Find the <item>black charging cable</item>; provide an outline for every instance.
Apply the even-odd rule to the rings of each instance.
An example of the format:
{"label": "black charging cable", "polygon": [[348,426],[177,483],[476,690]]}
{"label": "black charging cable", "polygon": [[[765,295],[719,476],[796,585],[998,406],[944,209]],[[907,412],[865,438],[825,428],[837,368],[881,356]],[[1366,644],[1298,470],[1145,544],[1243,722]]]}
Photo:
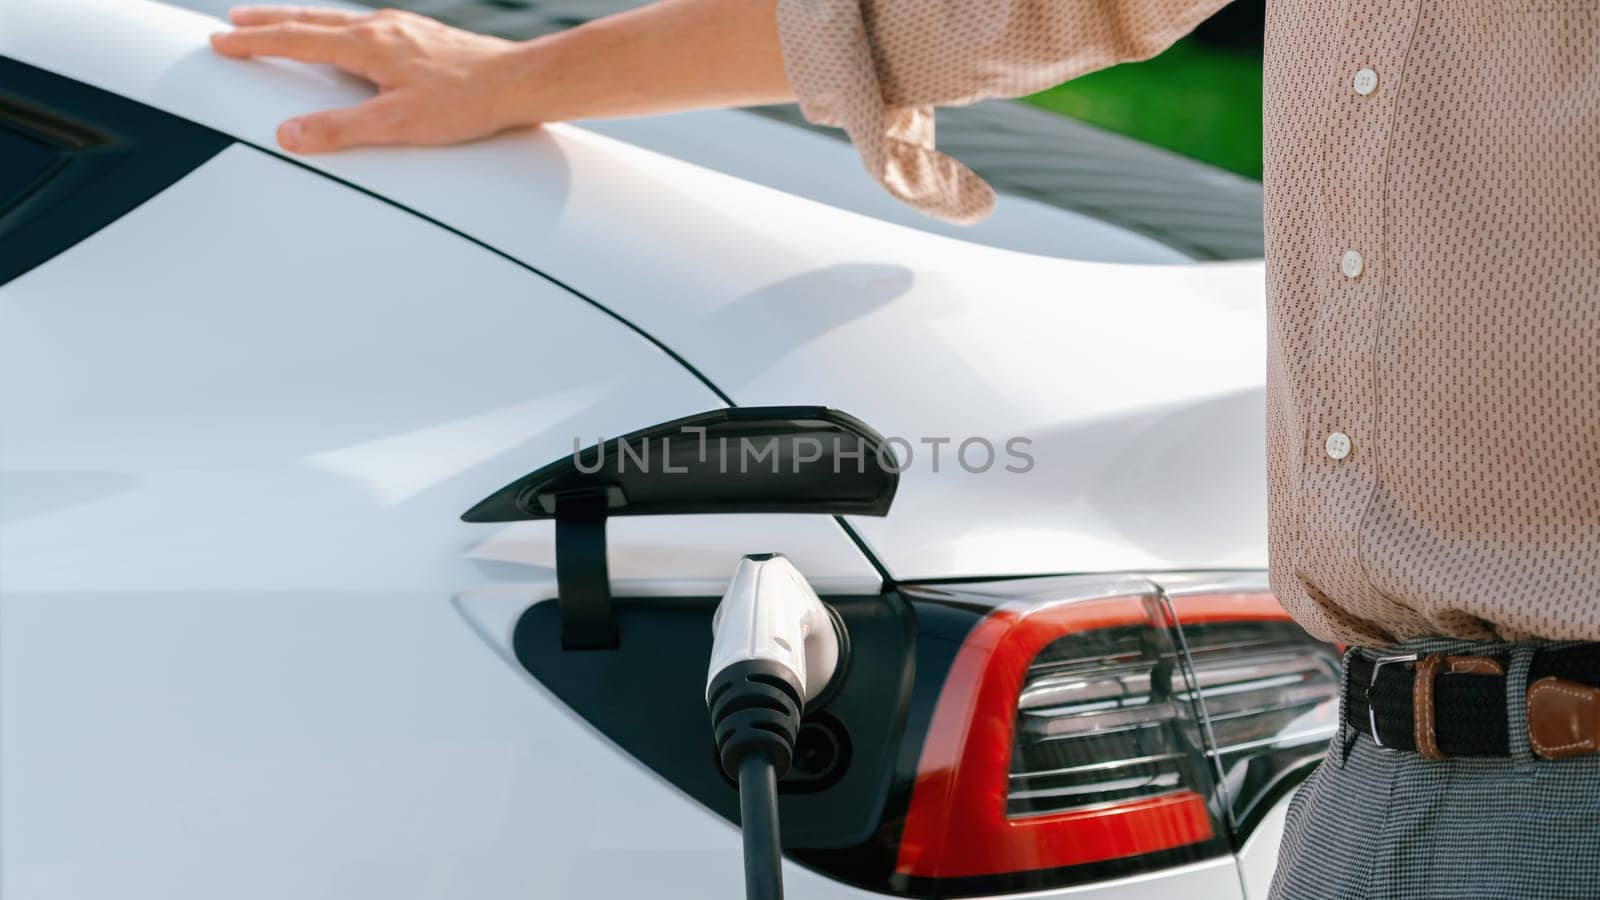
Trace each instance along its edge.
{"label": "black charging cable", "polygon": [[745,862],[746,896],[752,900],[782,900],[781,853],[776,783],[777,776],[772,762],[761,753],[748,753],[739,764],[740,808]]}
{"label": "black charging cable", "polygon": [[721,766],[739,785],[747,900],[782,900],[782,881],[777,782],[790,768],[803,705],[801,687],[790,669],[765,659],[749,659],[730,664],[714,677],[706,695]]}
{"label": "black charging cable", "polygon": [[809,701],[821,705],[838,685],[849,646],[842,619],[824,605],[802,574],[782,554],[768,553],[744,556],[712,619],[713,638],[705,697],[722,769],[739,787],[748,900],[782,900],[781,853],[777,783],[790,770],[802,713]]}

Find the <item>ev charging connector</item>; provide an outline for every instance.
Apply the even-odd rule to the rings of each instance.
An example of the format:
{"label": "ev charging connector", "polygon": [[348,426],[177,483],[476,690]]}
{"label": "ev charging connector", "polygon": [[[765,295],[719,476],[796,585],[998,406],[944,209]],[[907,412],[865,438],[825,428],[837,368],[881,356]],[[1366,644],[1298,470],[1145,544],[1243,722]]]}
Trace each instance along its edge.
{"label": "ev charging connector", "polygon": [[705,695],[722,768],[739,785],[747,893],[749,900],[777,900],[782,896],[781,863],[776,784],[792,764],[795,740],[806,704],[824,694],[839,673],[845,640],[841,622],[831,615],[801,573],[779,553],[744,556],[713,617],[714,636]]}

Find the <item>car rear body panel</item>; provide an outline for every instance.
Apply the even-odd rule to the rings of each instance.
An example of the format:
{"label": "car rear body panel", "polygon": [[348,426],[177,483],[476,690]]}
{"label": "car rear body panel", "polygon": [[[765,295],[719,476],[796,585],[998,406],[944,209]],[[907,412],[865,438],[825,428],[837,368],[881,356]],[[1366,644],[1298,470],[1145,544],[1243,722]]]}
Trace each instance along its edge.
{"label": "car rear body panel", "polygon": [[[1262,565],[1265,558],[1261,264],[1113,265],[1009,252],[888,224],[672,159],[575,127],[555,126],[450,149],[370,150],[307,158],[303,162],[434,218],[555,278],[623,317],[687,361],[737,404],[819,403],[844,409],[907,441],[1028,438],[1041,468],[1022,479],[997,470],[976,478],[949,467],[935,475],[928,452],[904,480],[900,506],[887,521],[857,523],[869,545],[893,574],[902,578],[1124,569]],[[105,24],[80,37],[30,2],[0,42],[0,52],[42,62],[269,148],[275,121],[308,109],[356,102],[367,90],[348,80],[304,66],[217,60],[203,46],[214,20],[161,5],[86,0],[77,9],[153,33],[134,50]],[[1196,508],[1209,511],[1205,528],[1186,521]]]}
{"label": "car rear body panel", "polygon": [[[456,516],[498,487],[585,444],[726,402],[832,404],[904,440],[1027,437],[1039,468],[1029,476],[930,469],[921,454],[889,519],[854,522],[890,573],[903,578],[1256,565],[1265,557],[1260,495],[1260,265],[1112,265],[996,249],[878,221],[569,126],[517,133],[454,150],[363,151],[291,162],[272,149],[272,125],[289,114],[360,100],[366,88],[309,66],[216,60],[204,45],[213,20],[145,2],[24,0],[7,8],[0,53],[162,108],[240,140],[114,224],[0,289],[0,477],[6,500],[0,554],[0,834],[0,894],[35,897],[733,896],[740,873],[737,831],[611,746],[507,658],[497,629],[554,590],[551,524],[466,526]],[[619,594],[715,593],[741,552],[782,550],[827,594],[878,590],[879,570],[829,517],[622,518],[611,525],[612,574]],[[1063,897],[1240,896],[1239,870],[1229,857],[1052,894]],[[869,896],[791,864],[792,897]]]}
{"label": "car rear body panel", "polygon": [[[469,501],[597,436],[719,405],[697,380],[629,329],[524,269],[398,209],[249,148],[235,145],[138,209],[0,290],[0,470],[6,510],[0,557],[5,646],[0,651],[0,831],[6,836],[2,893],[22,897],[234,897],[529,896],[529,885],[555,885],[553,896],[613,896],[622,876],[604,864],[617,851],[654,854],[693,897],[691,872],[739,873],[736,833],[638,768],[499,661],[454,609],[454,594],[488,585],[537,584],[551,576],[550,526],[468,527],[457,519]],[[724,577],[736,539],[781,547],[828,582],[875,590],[877,574],[831,518],[718,517],[619,521],[612,538],[621,591]]]}

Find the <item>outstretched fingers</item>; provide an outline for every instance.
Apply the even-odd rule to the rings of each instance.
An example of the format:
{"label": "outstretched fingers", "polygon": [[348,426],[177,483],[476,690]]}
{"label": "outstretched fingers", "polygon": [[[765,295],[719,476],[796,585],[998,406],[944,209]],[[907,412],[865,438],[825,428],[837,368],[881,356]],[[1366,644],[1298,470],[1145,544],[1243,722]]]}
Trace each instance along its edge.
{"label": "outstretched fingers", "polygon": [[360,145],[453,143],[480,137],[524,120],[507,121],[507,86],[526,80],[525,59],[508,40],[461,31],[420,15],[390,10],[364,14],[302,7],[244,7],[234,10],[235,30],[211,36],[216,53],[238,59],[273,57],[334,66],[372,82],[379,94],[356,106],[301,115],[280,123],[276,139],[285,149],[299,153],[323,153]]}
{"label": "outstretched fingers", "polygon": [[229,13],[230,22],[238,26],[256,26],[276,24],[284,22],[301,22],[311,24],[331,26],[351,24],[366,17],[367,13],[325,8],[290,6],[252,6],[233,7]]}
{"label": "outstretched fingers", "polygon": [[237,58],[264,56],[279,57],[313,63],[329,63],[356,74],[364,75],[367,64],[368,49],[344,27],[292,20],[257,26],[241,26],[231,31],[214,34],[211,38],[213,49],[222,55]]}
{"label": "outstretched fingers", "polygon": [[405,131],[406,118],[402,102],[394,92],[380,95],[354,106],[318,112],[290,119],[279,126],[277,136],[281,147],[296,153],[324,153],[356,146],[381,145],[407,142],[411,138]]}

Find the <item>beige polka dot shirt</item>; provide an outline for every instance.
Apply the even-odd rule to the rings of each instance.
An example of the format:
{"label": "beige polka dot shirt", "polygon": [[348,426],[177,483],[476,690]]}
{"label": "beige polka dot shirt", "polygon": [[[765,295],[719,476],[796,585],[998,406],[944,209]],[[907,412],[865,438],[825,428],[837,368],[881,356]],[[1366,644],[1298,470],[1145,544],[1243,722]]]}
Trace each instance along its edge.
{"label": "beige polka dot shirt", "polygon": [[[1272,585],[1285,605],[1313,635],[1360,644],[1386,644],[1417,635],[1600,640],[1600,3],[1588,0],[1276,0],[1269,4],[1265,66],[1265,173],[1269,342],[1267,405]],[[1156,54],[1223,4],[1214,0],[779,0],[780,29],[788,74],[808,118],[846,129],[870,173],[898,198],[932,215],[968,222],[988,214],[994,195],[975,173],[934,149],[933,107],[1029,93],[1095,69]]]}

